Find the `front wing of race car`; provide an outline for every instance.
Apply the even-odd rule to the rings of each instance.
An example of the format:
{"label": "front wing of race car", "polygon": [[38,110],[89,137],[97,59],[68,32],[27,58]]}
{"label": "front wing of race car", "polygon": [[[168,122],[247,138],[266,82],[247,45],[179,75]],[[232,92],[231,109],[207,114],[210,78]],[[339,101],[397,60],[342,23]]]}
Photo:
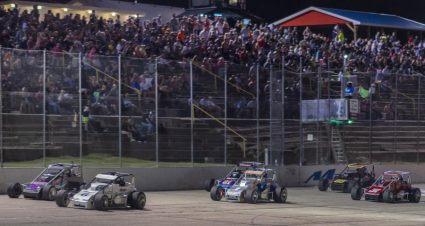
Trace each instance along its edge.
{"label": "front wing of race car", "polygon": [[331,184],[331,190],[336,191],[342,191],[344,189],[345,183],[348,181],[345,179],[338,179],[334,180]]}
{"label": "front wing of race car", "polygon": [[225,194],[225,198],[228,200],[235,200],[240,201],[242,192],[246,189],[242,187],[237,187],[235,188],[231,188],[227,190]]}
{"label": "front wing of race car", "polygon": [[83,190],[73,196],[70,200],[71,202],[71,206],[78,208],[92,209],[94,208],[93,203],[94,197],[98,192],[99,191],[95,191]]}

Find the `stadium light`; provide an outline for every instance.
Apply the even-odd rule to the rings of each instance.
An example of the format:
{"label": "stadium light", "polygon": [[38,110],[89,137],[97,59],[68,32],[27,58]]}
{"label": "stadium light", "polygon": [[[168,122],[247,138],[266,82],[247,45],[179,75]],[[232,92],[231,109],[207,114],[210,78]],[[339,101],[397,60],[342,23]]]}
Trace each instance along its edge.
{"label": "stadium light", "polygon": [[40,10],[42,9],[42,6],[41,5],[37,5],[37,9]]}
{"label": "stadium light", "polygon": [[111,14],[114,18],[117,14],[116,12],[112,12]]}
{"label": "stadium light", "polygon": [[91,14],[93,13],[93,10],[87,10],[88,13]]}
{"label": "stadium light", "polygon": [[11,8],[15,8],[16,6],[17,5],[13,3],[11,4],[10,5]]}
{"label": "stadium light", "polygon": [[68,12],[68,8],[63,8],[64,13],[65,12]]}

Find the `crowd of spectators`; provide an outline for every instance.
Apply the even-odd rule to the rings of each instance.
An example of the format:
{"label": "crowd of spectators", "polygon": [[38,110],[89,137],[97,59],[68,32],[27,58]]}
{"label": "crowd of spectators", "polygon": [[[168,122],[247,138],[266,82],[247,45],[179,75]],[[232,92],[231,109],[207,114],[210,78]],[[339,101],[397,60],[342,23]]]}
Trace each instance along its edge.
{"label": "crowd of spectators", "polygon": [[[399,41],[396,33],[379,32],[373,37],[350,40],[345,37],[343,29],[337,26],[327,35],[313,32],[308,28],[285,28],[262,24],[244,24],[239,20],[232,26],[222,17],[209,18],[202,16],[175,16],[169,21],[163,21],[160,16],[148,20],[140,18],[130,18],[126,20],[99,17],[94,14],[87,16],[75,14],[55,15],[49,12],[42,17],[37,9],[21,11],[17,8],[9,9],[0,8],[0,43],[2,47],[32,50],[48,50],[55,54],[59,55],[64,51],[71,53],[82,53],[84,61],[96,68],[101,68],[104,73],[92,73],[84,78],[85,98],[92,114],[115,114],[117,110],[118,87],[116,78],[109,76],[118,74],[118,64],[115,58],[109,61],[99,56],[120,56],[146,60],[145,68],[138,69],[130,63],[123,67],[124,81],[130,87],[124,87],[122,102],[123,113],[130,115],[142,113],[139,105],[132,96],[135,92],[144,97],[152,97],[154,84],[154,61],[165,64],[169,60],[194,59],[202,67],[219,75],[223,73],[225,62],[245,69],[245,73],[230,73],[228,82],[234,85],[233,94],[241,93],[242,89],[251,93],[256,93],[256,82],[255,73],[257,64],[263,70],[272,66],[281,67],[283,58],[287,69],[296,72],[312,72],[321,66],[348,73],[365,72],[374,72],[378,77],[390,73],[412,74],[425,72],[425,42],[416,36],[410,36],[406,42]],[[47,98],[49,111],[53,113],[74,112],[70,99],[76,91],[77,78],[75,72],[68,68],[59,74],[52,72],[48,84],[48,91],[54,95]],[[160,73],[158,79],[161,106],[171,106],[175,104],[172,100],[182,94],[188,94],[189,87],[187,70],[182,70],[186,66],[167,64],[178,71],[167,75]],[[253,116],[256,108],[255,99],[248,95],[234,99],[230,107],[235,117]],[[214,112],[219,112],[223,109],[210,98],[199,96],[196,102]],[[15,86],[14,91],[31,92],[37,93],[41,90],[23,85],[17,86],[9,75],[3,73],[2,80]],[[261,103],[268,99],[269,89],[268,72],[260,80]],[[30,103],[29,97],[23,96],[20,111],[36,111]],[[285,91],[297,93],[299,83],[295,82],[286,84]],[[51,65],[60,65],[60,60],[52,60]],[[39,80],[31,85],[41,87],[42,81]],[[94,68],[86,67],[83,69],[88,72]],[[35,77],[40,78],[40,70]],[[18,65],[22,62],[9,62]],[[279,89],[272,92],[280,93]],[[37,59],[30,59],[36,63]]]}

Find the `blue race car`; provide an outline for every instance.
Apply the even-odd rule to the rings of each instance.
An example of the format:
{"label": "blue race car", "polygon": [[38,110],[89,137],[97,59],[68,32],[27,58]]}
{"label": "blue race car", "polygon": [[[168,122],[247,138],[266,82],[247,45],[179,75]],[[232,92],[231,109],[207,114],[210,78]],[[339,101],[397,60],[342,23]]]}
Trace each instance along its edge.
{"label": "blue race car", "polygon": [[238,179],[242,176],[246,170],[253,170],[264,167],[264,163],[254,162],[241,162],[229,172],[226,176],[226,177],[219,179],[211,179],[206,181],[205,184],[205,189],[210,192],[210,196],[212,200],[217,201],[221,200],[221,199],[224,195],[226,190],[233,186]]}
{"label": "blue race car", "polygon": [[245,202],[256,204],[258,200],[263,200],[268,201],[272,200],[278,203],[285,203],[287,198],[287,191],[285,187],[279,185],[276,175],[276,171],[272,169],[258,169],[254,170],[247,170],[236,182],[233,186],[225,191],[224,197],[228,200],[238,201],[242,203]]}

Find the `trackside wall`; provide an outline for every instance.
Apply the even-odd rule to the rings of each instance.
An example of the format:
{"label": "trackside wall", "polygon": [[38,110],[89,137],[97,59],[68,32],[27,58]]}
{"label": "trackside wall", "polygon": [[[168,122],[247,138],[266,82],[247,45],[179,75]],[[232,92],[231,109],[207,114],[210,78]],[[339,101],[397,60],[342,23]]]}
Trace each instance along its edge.
{"label": "trackside wall", "polygon": [[[224,176],[233,166],[221,167],[193,167],[155,168],[83,168],[84,179],[88,181],[98,173],[102,172],[117,171],[132,173],[136,176],[138,188],[147,191],[176,190],[202,189],[204,180],[211,178],[218,178]],[[285,186],[313,186],[317,184],[318,180],[322,177],[330,177],[344,168],[343,165],[318,165],[314,166],[287,166],[278,168],[280,183]],[[0,193],[5,193],[8,184],[15,182],[27,182],[32,180],[43,168],[0,168]],[[425,168],[425,164],[413,164],[409,165],[375,165],[375,172],[378,175],[387,170],[401,170],[411,172],[412,181],[415,183],[425,183],[425,174],[423,174]]]}

